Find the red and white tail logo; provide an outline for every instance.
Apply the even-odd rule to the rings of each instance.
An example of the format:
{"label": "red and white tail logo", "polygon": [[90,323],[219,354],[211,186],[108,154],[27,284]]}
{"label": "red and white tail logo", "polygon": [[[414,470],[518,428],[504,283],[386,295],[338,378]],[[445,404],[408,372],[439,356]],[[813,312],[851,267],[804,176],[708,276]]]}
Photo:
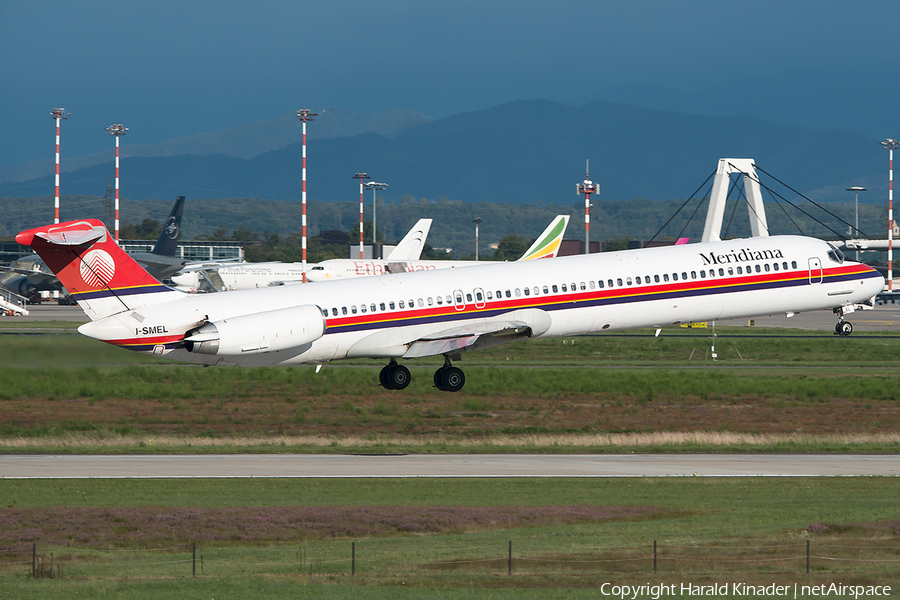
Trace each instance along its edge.
{"label": "red and white tail logo", "polygon": [[109,253],[103,250],[91,250],[83,257],[80,268],[81,276],[86,284],[93,287],[100,287],[112,280],[115,273],[115,263]]}

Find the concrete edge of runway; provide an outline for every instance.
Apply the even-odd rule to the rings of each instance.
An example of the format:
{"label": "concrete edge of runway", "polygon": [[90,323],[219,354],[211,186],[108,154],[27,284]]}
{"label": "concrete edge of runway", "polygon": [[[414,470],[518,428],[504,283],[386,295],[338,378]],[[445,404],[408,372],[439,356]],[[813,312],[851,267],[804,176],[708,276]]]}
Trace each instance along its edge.
{"label": "concrete edge of runway", "polygon": [[402,479],[477,478],[654,478],[747,477],[900,477],[900,454],[758,454],[699,454],[555,455],[537,454],[533,455],[400,455],[392,456],[334,455],[0,455],[0,479],[304,479],[311,478],[334,479],[398,478]]}

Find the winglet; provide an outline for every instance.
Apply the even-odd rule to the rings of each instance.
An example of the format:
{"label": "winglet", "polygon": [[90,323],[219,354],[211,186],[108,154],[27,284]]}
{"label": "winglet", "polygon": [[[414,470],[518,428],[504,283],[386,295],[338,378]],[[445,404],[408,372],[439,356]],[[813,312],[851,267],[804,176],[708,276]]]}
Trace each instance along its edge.
{"label": "winglet", "polygon": [[551,223],[541,234],[527,251],[523,255],[519,260],[520,261],[555,257],[558,253],[570,217],[567,215],[558,215]]}

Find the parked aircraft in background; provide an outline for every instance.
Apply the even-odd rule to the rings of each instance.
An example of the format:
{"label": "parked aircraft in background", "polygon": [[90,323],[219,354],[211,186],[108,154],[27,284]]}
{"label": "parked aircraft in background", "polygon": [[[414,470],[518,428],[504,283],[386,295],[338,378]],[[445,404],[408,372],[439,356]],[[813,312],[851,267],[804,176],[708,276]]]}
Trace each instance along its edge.
{"label": "parked aircraft in background", "polygon": [[[185,264],[184,259],[175,256],[176,247],[185,200],[185,196],[179,196],[151,252],[131,254],[133,258],[155,278],[162,280],[179,271]],[[42,291],[64,292],[63,286],[53,272],[48,268],[39,255],[30,255],[13,262],[10,267],[0,267],[0,272],[5,271],[6,278],[0,282],[0,286],[18,295],[29,298]]]}
{"label": "parked aircraft in background", "polygon": [[50,225],[19,233],[16,241],[33,248],[60,279],[92,321],[78,328],[82,334],[118,346],[179,361],[222,366],[288,366],[350,358],[387,359],[379,381],[387,389],[404,389],[410,382],[410,371],[397,359],[432,356],[443,357],[443,365],[434,372],[433,383],[439,390],[459,391],[465,383],[464,372],[450,363],[470,351],[515,340],[558,337],[731,318],[831,309],[837,314],[836,333],[848,335],[853,327],[843,316],[870,304],[884,286],[884,279],[874,268],[846,259],[833,245],[817,239],[794,236],[775,236],[562,257],[552,260],[488,263],[471,267],[357,278],[320,285],[280,286],[221,294],[189,295],[160,284],[114,243],[100,221],[90,220]]}
{"label": "parked aircraft in background", "polygon": [[[229,291],[301,283],[303,279],[303,263],[266,262],[254,263],[243,262],[234,264],[202,264],[184,269],[183,272],[171,278],[177,289],[190,292],[205,291]],[[389,259],[399,261],[416,260],[420,257],[433,219],[424,218],[419,220],[390,252]],[[316,264],[307,264],[307,271]]]}
{"label": "parked aircraft in background", "polygon": [[151,252],[131,253],[132,258],[154,277],[160,280],[168,278],[178,272],[185,266],[186,262],[182,257],[176,256],[177,242],[180,232],[180,226],[185,200],[185,196],[179,196]]}
{"label": "parked aircraft in background", "polygon": [[[178,289],[192,292],[205,289],[222,291],[248,289],[297,283],[302,282],[302,263],[277,263],[244,263],[232,266],[220,266],[213,269],[189,269],[171,279]],[[307,281],[316,282],[375,275],[464,267],[483,264],[475,261],[420,260],[404,257],[413,254],[406,249],[413,245],[406,243],[408,238],[415,235],[417,240],[423,220],[431,224],[431,219],[422,219],[407,235],[386,259],[331,259],[308,265]],[[519,260],[556,257],[569,220],[569,215],[561,215],[556,217]],[[422,252],[419,246],[416,257]],[[424,245],[424,235],[420,238]]]}
{"label": "parked aircraft in background", "polygon": [[[312,266],[307,274],[307,279],[313,282],[365,276],[464,267],[479,265],[482,261],[416,260],[404,261],[394,260],[392,255],[390,259],[376,260],[335,259],[323,261]],[[520,261],[555,257],[558,253],[569,219],[569,215],[558,215],[518,260]]]}

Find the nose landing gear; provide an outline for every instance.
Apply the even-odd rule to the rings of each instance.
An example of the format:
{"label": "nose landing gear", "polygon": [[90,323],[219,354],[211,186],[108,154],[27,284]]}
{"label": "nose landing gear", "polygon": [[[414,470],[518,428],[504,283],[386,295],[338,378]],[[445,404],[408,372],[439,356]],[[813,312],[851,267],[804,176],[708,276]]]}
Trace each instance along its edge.
{"label": "nose landing gear", "polygon": [[853,327],[850,322],[841,320],[836,324],[835,329],[835,335],[846,336],[852,335]]}
{"label": "nose landing gear", "polygon": [[854,305],[846,305],[833,309],[834,314],[838,316],[838,323],[835,325],[834,334],[842,336],[848,336],[853,332],[853,327],[851,323],[843,319],[845,315],[855,312],[858,308]]}

